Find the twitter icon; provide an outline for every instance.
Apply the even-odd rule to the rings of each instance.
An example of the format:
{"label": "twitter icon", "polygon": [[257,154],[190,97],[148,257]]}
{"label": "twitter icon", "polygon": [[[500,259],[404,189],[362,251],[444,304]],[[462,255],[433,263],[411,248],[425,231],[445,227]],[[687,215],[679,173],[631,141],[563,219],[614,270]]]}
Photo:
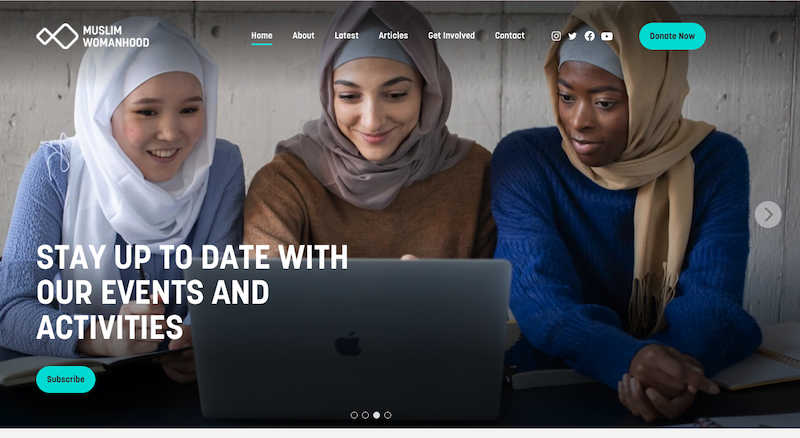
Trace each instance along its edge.
{"label": "twitter icon", "polygon": [[575,32],[571,32],[569,33],[568,34],[569,40],[574,40],[576,37],[577,33]]}

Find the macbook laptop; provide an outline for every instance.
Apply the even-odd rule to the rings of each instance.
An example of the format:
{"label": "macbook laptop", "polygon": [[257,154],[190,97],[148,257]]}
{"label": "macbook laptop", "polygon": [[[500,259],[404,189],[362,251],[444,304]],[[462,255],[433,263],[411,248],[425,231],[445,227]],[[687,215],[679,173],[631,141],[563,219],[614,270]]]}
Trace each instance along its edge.
{"label": "macbook laptop", "polygon": [[[499,414],[511,265],[505,260],[392,260],[350,259],[346,268],[333,270],[328,262],[321,271],[316,260],[313,269],[283,270],[279,260],[270,261],[270,270],[247,269],[203,270],[198,259],[185,274],[186,280],[199,279],[203,282],[204,301],[190,308],[202,411],[206,417],[225,419],[322,419],[361,422],[415,420],[491,420]],[[211,304],[217,283],[222,280],[230,292],[234,283],[246,280],[265,280],[270,290],[265,304]]]}

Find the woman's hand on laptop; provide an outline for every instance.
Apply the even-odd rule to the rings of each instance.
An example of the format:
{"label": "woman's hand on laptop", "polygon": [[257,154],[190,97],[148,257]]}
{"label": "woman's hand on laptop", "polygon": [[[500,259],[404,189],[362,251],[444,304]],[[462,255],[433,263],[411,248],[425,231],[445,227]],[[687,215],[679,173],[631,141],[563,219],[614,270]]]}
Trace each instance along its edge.
{"label": "woman's hand on laptop", "polygon": [[[153,359],[153,362],[161,365],[166,375],[171,379],[179,383],[190,383],[196,381],[197,378],[194,354],[194,349],[190,349],[173,354],[167,354]],[[182,331],[182,336],[178,339],[172,340],[169,344],[169,349],[173,350],[192,345],[192,330],[191,325],[181,325]]]}
{"label": "woman's hand on laptop", "polygon": [[[151,334],[149,325],[146,333],[143,337],[141,319],[135,321],[133,339],[131,339],[131,323],[124,319],[124,315],[165,315],[165,306],[159,301],[155,304],[139,304],[132,302],[123,305],[119,311],[119,318],[115,319],[111,338],[107,339],[100,337],[93,339],[89,339],[87,327],[84,333],[84,339],[80,340],[76,347],[76,351],[94,356],[111,356],[118,357],[151,352],[155,351],[161,341],[147,338]],[[122,325],[122,337],[117,339],[118,325]],[[96,332],[100,336],[100,329]]]}

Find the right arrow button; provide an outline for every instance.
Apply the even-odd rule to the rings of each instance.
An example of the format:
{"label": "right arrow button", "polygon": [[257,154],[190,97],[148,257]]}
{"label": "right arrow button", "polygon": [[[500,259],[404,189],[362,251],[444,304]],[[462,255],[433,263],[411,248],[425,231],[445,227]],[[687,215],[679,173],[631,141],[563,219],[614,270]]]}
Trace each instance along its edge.
{"label": "right arrow button", "polygon": [[774,227],[780,223],[782,216],[782,212],[780,208],[776,203],[770,201],[766,201],[761,203],[757,206],[754,214],[757,223],[762,227],[768,229]]}

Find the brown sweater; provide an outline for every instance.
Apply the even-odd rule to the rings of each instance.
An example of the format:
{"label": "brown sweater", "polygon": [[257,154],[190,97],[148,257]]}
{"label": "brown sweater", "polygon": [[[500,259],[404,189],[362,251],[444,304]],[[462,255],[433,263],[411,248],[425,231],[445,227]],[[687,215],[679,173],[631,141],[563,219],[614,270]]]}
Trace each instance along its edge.
{"label": "brown sweater", "polygon": [[268,256],[278,258],[278,245],[347,245],[347,258],[398,258],[407,253],[422,258],[489,258],[493,256],[496,242],[496,226],[491,214],[490,197],[490,152],[475,143],[466,156],[455,166],[402,189],[392,203],[383,210],[373,211],[356,207],[327,190],[310,172],[300,158],[289,152],[281,153],[258,171],[250,185],[244,206],[244,244],[270,245]]}

